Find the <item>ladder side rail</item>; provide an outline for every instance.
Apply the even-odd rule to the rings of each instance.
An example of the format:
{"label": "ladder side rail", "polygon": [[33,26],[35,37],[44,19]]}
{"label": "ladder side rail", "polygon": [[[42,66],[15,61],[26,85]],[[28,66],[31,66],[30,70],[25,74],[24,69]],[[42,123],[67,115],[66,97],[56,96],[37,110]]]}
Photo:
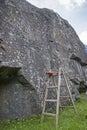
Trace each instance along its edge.
{"label": "ladder side rail", "polygon": [[58,81],[57,96],[57,100],[56,113],[56,128],[58,128],[58,120],[59,116],[58,118],[59,114],[59,110],[60,100],[60,91],[61,79],[61,68],[59,68]]}
{"label": "ladder side rail", "polygon": [[71,101],[73,105],[75,112],[77,115],[77,110],[74,103],[70,89],[70,87],[68,83],[68,80],[65,75],[63,69],[62,70],[63,74],[65,82],[66,82],[66,84],[69,94],[71,98]]}
{"label": "ladder side rail", "polygon": [[51,77],[48,77],[48,80],[46,84],[45,94],[43,104],[42,114],[41,119],[41,124],[43,122],[44,118],[44,114],[46,106],[46,101],[48,94],[48,88],[50,79],[49,78]]}

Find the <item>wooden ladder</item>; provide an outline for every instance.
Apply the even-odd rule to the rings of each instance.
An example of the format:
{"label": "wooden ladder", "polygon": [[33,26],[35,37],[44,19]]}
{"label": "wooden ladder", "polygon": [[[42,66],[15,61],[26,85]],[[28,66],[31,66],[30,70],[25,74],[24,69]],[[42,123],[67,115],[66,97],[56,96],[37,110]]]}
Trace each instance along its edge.
{"label": "wooden ladder", "polygon": [[[71,100],[72,106],[69,106],[73,108],[76,114],[77,114],[77,111],[74,103],[70,89],[70,87],[68,83],[68,80],[64,73],[63,69],[62,69],[60,66],[59,71],[58,73],[53,71],[51,71],[47,73],[48,75],[48,80],[46,84],[45,96],[44,99],[42,113],[41,119],[41,123],[42,123],[44,119],[44,115],[53,116],[57,117],[56,118],[56,129],[58,127],[58,123],[59,113],[59,108],[62,107],[60,108],[66,107],[61,105],[60,104],[60,98],[70,98]],[[69,96],[60,96],[60,92],[61,82],[61,78],[62,74],[65,81],[67,90],[68,90]],[[56,111],[55,115],[54,113],[50,113],[46,112],[46,103],[48,102],[56,102]],[[48,92],[49,88],[54,89],[56,89],[56,93],[57,97],[56,99],[48,99]],[[50,85],[50,81],[53,80],[53,84],[55,85]],[[57,81],[56,79],[57,77]]]}

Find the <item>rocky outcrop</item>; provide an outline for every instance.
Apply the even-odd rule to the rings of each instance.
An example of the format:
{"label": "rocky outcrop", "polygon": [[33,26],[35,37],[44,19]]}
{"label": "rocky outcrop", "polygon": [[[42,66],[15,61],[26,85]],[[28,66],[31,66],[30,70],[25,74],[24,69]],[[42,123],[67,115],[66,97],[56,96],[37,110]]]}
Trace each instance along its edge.
{"label": "rocky outcrop", "polygon": [[[23,0],[0,0],[0,80],[1,84],[0,91],[0,118],[5,118],[5,119],[18,117],[22,118],[30,116],[41,112],[42,104],[43,97],[44,93],[46,77],[46,72],[52,69],[58,71],[60,65],[63,67],[65,72],[68,77],[71,86],[72,94],[75,95],[74,98],[77,98],[78,93],[78,89],[83,84],[84,85],[87,78],[87,71],[86,67],[87,63],[87,56],[84,50],[85,48],[74,30],[68,22],[60,17],[59,15],[51,10],[45,9],[41,9],[37,8]],[[64,90],[60,91],[64,93]]]}

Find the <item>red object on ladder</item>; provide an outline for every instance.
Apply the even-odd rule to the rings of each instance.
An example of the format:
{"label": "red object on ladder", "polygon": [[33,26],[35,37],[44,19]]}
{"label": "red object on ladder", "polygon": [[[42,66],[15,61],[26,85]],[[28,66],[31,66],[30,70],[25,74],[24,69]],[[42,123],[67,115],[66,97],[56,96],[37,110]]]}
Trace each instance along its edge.
{"label": "red object on ladder", "polygon": [[46,73],[50,76],[55,75],[56,75],[59,73],[54,71],[50,71]]}

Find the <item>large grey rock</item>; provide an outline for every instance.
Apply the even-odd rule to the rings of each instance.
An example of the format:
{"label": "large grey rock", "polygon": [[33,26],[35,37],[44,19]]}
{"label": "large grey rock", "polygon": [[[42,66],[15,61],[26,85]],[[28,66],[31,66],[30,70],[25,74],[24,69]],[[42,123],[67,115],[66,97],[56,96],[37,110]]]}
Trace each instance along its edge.
{"label": "large grey rock", "polygon": [[[37,8],[23,0],[0,0],[0,65],[1,69],[0,70],[0,80],[2,84],[0,88],[0,118],[8,119],[9,118],[14,118],[18,117],[22,118],[36,114],[41,112],[41,109],[43,105],[42,103],[44,92],[45,86],[45,82],[47,78],[46,73],[48,71],[51,69],[58,71],[59,66],[62,65],[67,76],[68,76],[70,85],[71,85],[71,90],[74,97],[78,98],[78,89],[81,85],[85,85],[85,82],[87,78],[87,73],[86,64],[87,58],[86,54],[84,50],[85,48],[74,30],[68,22],[60,17],[59,15],[51,10],[45,9],[41,9]],[[62,93],[66,92],[63,89],[61,92]]]}

